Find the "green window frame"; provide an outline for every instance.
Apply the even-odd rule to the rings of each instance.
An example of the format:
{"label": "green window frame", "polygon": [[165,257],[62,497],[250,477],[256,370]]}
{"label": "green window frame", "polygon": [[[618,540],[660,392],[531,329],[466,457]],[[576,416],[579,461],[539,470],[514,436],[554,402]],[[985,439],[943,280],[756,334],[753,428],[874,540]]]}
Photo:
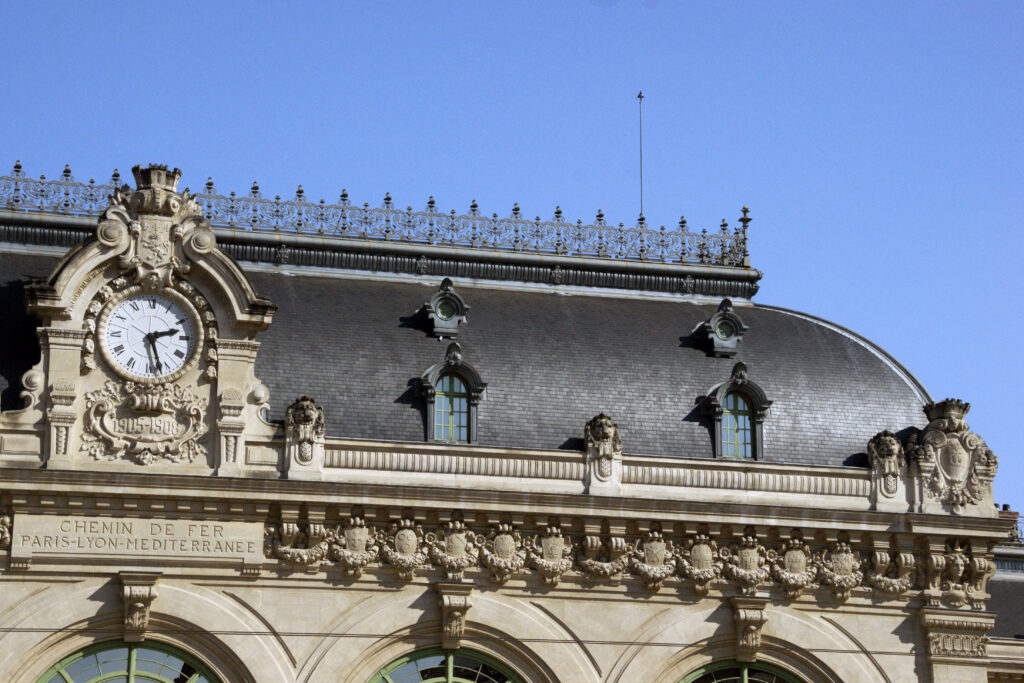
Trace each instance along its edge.
{"label": "green window frame", "polygon": [[792,674],[772,665],[761,663],[748,663],[732,661],[722,661],[701,668],[685,676],[679,683],[802,683],[801,679]]}
{"label": "green window frame", "polygon": [[525,683],[522,678],[508,670],[506,666],[483,654],[465,650],[448,651],[440,649],[431,649],[414,652],[393,662],[373,676],[368,683]]}
{"label": "green window frame", "polygon": [[433,437],[435,441],[452,442],[469,442],[469,394],[462,379],[453,373],[440,376],[435,390]]}
{"label": "green window frame", "polygon": [[736,458],[753,458],[753,412],[747,399],[741,394],[737,392],[730,392],[726,395],[722,410],[720,435],[721,441],[721,457]]}
{"label": "green window frame", "polygon": [[86,648],[66,657],[49,669],[37,679],[35,683],[222,683],[219,679],[204,665],[189,655],[171,646],[153,642],[128,643],[121,641],[106,641]]}

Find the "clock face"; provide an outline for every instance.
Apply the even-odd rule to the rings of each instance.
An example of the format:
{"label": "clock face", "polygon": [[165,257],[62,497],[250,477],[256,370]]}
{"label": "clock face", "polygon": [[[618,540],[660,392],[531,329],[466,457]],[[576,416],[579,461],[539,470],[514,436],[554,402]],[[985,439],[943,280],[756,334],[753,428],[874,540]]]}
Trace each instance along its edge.
{"label": "clock face", "polygon": [[184,367],[194,354],[196,347],[196,332],[192,317],[183,306],[167,297],[151,294],[131,296],[115,304],[105,317],[101,337],[108,359],[127,374],[146,379],[158,379],[168,377]]}

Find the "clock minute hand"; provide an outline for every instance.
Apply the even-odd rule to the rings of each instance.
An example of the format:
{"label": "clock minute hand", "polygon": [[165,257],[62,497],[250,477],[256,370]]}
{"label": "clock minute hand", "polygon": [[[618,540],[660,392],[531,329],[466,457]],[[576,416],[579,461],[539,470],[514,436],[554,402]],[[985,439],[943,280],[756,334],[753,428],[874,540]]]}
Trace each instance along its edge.
{"label": "clock minute hand", "polygon": [[155,366],[158,372],[162,372],[162,364],[160,361],[157,348],[155,342],[155,338],[162,335],[161,334],[152,332],[145,335],[144,339],[148,344],[149,348],[152,352],[154,358]]}

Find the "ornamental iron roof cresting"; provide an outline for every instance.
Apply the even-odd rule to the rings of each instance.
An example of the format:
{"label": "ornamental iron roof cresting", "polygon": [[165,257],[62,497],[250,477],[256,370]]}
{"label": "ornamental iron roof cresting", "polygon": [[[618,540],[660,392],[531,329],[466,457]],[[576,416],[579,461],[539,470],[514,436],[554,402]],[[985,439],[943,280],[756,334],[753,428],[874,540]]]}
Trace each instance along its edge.
{"label": "ornamental iron roof cresting", "polygon": [[[353,205],[344,189],[337,203],[309,202],[301,185],[291,200],[264,198],[256,181],[246,196],[217,194],[212,177],[194,198],[203,206],[204,214],[213,226],[252,231],[269,231],[321,235],[339,238],[403,242],[549,254],[744,267],[750,267],[747,236],[749,209],[744,205],[738,226],[731,230],[724,219],[717,231],[691,232],[684,217],[679,218],[678,229],[650,228],[642,214],[633,227],[609,225],[599,210],[593,223],[567,222],[558,206],[549,222],[525,217],[516,203],[508,217],[482,215],[474,199],[467,214],[439,211],[432,196],[423,210],[398,209],[388,193],[379,207]],[[10,175],[0,176],[0,207],[8,210],[98,217],[107,207],[109,195],[124,184],[116,169],[108,184],[76,181],[67,165],[58,179],[28,178],[17,161]]]}

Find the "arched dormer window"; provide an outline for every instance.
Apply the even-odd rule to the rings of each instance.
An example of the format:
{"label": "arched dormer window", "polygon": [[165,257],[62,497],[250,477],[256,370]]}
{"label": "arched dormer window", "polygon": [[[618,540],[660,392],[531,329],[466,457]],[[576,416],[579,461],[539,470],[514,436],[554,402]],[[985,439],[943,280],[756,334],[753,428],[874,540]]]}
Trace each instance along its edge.
{"label": "arched dormer window", "polygon": [[469,395],[463,382],[455,373],[448,373],[441,376],[435,390],[433,432],[433,441],[452,441],[465,442],[469,441],[468,417],[469,411],[468,407]]}
{"label": "arched dormer window", "polygon": [[462,349],[458,342],[448,345],[445,360],[432,366],[421,376],[419,386],[427,406],[427,440],[434,442],[457,443],[474,443],[477,439],[477,408],[486,387],[479,374],[471,365],[463,360]]}
{"label": "arched dormer window", "polygon": [[751,432],[752,428],[753,416],[747,400],[742,394],[736,391],[727,393],[722,409],[720,436],[721,445],[721,457],[730,457],[749,458],[753,457]]}
{"label": "arched dormer window", "polygon": [[729,380],[713,388],[705,399],[705,411],[714,421],[713,430],[716,456],[722,458],[740,458],[763,459],[763,421],[771,404],[761,387],[747,378],[747,366],[743,363],[736,363]]}

